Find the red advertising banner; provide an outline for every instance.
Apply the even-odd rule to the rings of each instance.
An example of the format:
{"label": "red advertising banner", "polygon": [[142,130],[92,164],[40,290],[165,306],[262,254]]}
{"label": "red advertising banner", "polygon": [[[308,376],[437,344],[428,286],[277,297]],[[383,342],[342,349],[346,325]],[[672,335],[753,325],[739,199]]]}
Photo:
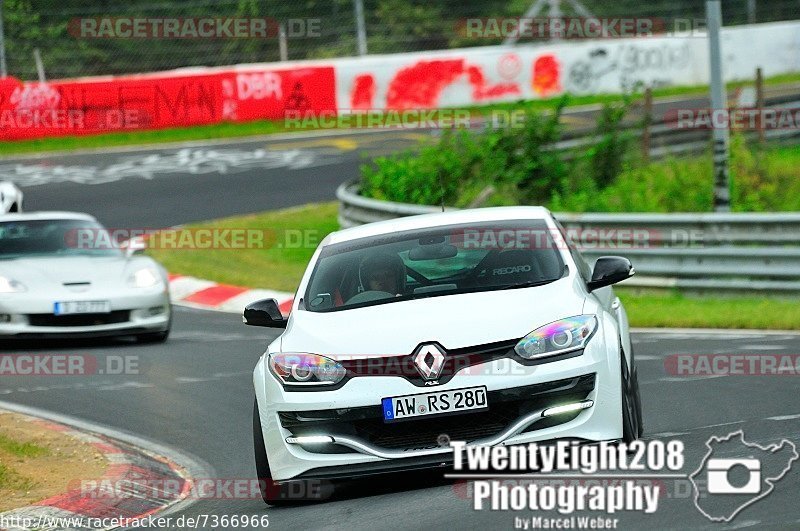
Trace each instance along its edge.
{"label": "red advertising banner", "polygon": [[11,78],[0,79],[0,140],[14,140],[56,136],[94,134],[119,131],[156,129],[220,123],[225,121],[242,122],[261,119],[282,120],[286,111],[323,112],[336,112],[335,77],[333,67],[307,67],[287,70],[257,69],[227,70],[206,74],[167,73],[151,75],[56,81],[46,83],[30,82],[23,83]]}

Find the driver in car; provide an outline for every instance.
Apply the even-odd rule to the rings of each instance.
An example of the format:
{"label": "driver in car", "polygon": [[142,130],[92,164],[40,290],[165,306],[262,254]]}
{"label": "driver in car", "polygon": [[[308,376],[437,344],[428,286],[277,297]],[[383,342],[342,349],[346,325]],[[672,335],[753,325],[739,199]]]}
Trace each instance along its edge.
{"label": "driver in car", "polygon": [[393,295],[402,295],[405,289],[406,271],[404,262],[397,254],[389,253],[383,253],[366,257],[361,263],[359,271],[360,287],[360,291],[379,291],[389,293]]}

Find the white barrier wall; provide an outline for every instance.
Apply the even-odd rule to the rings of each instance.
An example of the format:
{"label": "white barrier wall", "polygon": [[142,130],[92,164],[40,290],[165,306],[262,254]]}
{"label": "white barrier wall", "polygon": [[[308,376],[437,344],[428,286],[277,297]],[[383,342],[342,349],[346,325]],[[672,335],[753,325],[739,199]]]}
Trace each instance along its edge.
{"label": "white barrier wall", "polygon": [[[708,43],[705,35],[694,35],[574,41],[545,45],[492,46],[436,52],[385,55],[335,60],[337,106],[340,111],[351,109],[391,109],[457,107],[523,99],[538,99],[563,94],[620,93],[639,83],[655,87],[708,84]],[[762,67],[766,76],[800,71],[800,21],[793,21],[725,28],[722,35],[725,80],[753,79],[756,67]]]}

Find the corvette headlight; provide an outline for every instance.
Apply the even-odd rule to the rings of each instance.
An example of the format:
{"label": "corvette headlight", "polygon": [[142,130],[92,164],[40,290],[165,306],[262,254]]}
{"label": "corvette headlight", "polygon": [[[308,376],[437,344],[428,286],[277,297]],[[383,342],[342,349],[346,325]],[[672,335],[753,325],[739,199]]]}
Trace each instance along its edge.
{"label": "corvette headlight", "polygon": [[541,327],[527,335],[515,347],[515,351],[518,355],[527,360],[552,356],[566,353],[584,348],[587,343],[597,329],[597,318],[593,315],[582,315],[559,320]]}
{"label": "corvette headlight", "polygon": [[7,293],[22,292],[26,291],[26,287],[21,283],[15,280],[6,277],[0,276],[0,293]]}
{"label": "corvette headlight", "polygon": [[346,374],[346,369],[336,361],[320,355],[301,353],[272,353],[269,358],[269,366],[272,373],[284,384],[288,386],[333,385],[342,380]]}
{"label": "corvette headlight", "polygon": [[159,277],[151,268],[145,267],[134,272],[128,279],[128,283],[134,287],[143,288],[154,286],[159,282]]}

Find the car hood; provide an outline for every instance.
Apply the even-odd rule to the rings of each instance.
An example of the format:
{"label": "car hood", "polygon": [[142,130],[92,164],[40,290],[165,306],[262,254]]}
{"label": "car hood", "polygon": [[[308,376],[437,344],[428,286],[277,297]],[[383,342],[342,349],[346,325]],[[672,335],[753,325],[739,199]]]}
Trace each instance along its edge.
{"label": "car hood", "polygon": [[448,350],[493,342],[521,338],[541,326],[562,318],[581,314],[585,298],[577,293],[569,277],[543,286],[464,294],[439,296],[328,313],[296,311],[282,339],[281,348],[282,352],[306,352],[336,355],[378,355],[411,353],[420,343],[436,341]]}
{"label": "car hood", "polygon": [[117,286],[137,267],[143,267],[151,263],[149,259],[141,257],[129,260],[122,256],[70,256],[68,257],[45,257],[13,259],[0,261],[0,274],[23,283],[29,291],[64,289],[64,284],[90,283],[92,287]]}

